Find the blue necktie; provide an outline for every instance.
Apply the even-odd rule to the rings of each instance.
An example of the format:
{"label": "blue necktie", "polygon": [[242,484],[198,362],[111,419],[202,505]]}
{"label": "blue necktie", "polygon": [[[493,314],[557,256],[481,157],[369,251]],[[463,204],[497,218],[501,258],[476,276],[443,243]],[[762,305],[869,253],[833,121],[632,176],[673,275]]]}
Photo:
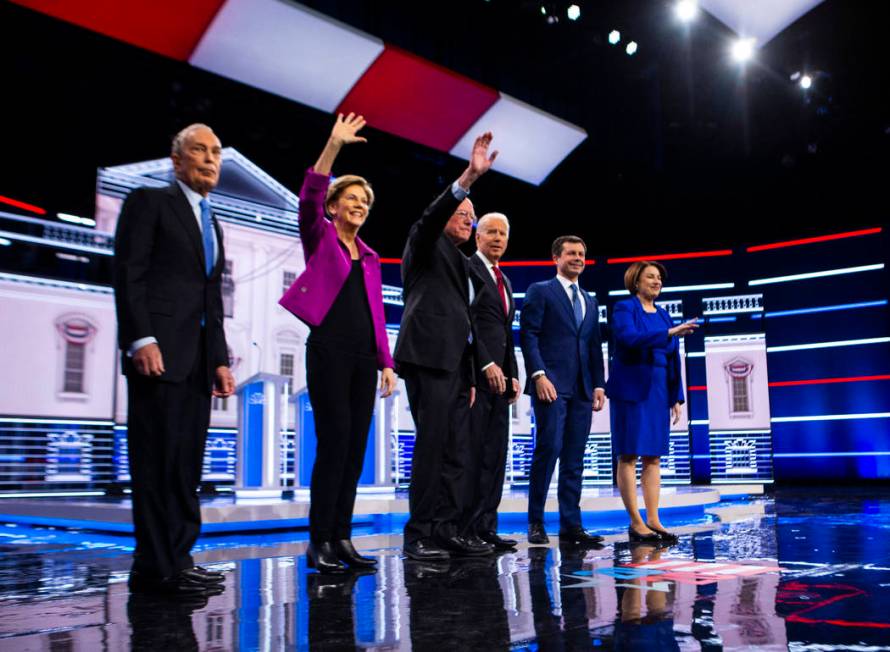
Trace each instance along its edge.
{"label": "blue necktie", "polygon": [[210,276],[212,270],[214,265],[214,238],[211,217],[210,205],[206,198],[202,198],[200,201],[203,247],[205,259],[206,276]]}
{"label": "blue necktie", "polygon": [[579,329],[583,320],[583,313],[581,304],[577,284],[571,284],[572,292],[572,299],[573,309],[576,325]]}

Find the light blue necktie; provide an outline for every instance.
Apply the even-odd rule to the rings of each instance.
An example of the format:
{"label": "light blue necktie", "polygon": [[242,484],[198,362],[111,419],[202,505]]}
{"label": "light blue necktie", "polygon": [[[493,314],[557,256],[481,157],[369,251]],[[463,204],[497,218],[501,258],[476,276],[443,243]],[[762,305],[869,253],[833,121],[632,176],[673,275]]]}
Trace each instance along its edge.
{"label": "light blue necktie", "polygon": [[202,198],[200,201],[203,247],[205,258],[205,267],[207,276],[210,276],[212,270],[214,265],[214,239],[213,228],[211,220],[211,214],[210,205],[206,198]]}
{"label": "light blue necktie", "polygon": [[572,292],[572,299],[573,309],[576,325],[579,329],[583,320],[583,313],[577,285],[573,283],[571,284]]}

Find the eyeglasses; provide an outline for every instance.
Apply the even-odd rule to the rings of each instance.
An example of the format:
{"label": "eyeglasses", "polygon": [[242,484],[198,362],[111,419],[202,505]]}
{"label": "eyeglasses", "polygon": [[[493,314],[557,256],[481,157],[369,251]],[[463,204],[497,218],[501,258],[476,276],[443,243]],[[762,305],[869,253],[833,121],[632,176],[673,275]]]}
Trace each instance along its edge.
{"label": "eyeglasses", "polygon": [[459,218],[464,219],[469,219],[475,226],[476,222],[475,215],[468,211],[464,210],[459,210],[453,213],[459,217]]}

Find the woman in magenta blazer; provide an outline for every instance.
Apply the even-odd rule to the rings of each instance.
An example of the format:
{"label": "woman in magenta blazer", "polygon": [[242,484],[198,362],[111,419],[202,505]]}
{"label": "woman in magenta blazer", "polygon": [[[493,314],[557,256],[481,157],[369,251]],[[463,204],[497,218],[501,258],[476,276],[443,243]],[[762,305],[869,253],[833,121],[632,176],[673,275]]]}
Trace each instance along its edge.
{"label": "woman in magenta blazer", "polygon": [[325,573],[345,572],[346,566],[374,568],[377,560],[359,555],[351,542],[352,513],[375,401],[378,368],[382,372],[380,383],[383,398],[391,394],[396,382],[386,333],[379,256],[356,235],[368,216],[374,200],[373,190],[364,178],[347,174],[330,183],[331,168],[342,146],[367,140],[356,133],[366,124],[364,118],[351,113],[345,118],[339,114],[319,160],[307,171],[300,194],[299,221],[306,268],[278,302],[311,327],[306,356],[308,392],[316,423],[317,447],[310,488],[310,544],[307,551],[308,565]]}

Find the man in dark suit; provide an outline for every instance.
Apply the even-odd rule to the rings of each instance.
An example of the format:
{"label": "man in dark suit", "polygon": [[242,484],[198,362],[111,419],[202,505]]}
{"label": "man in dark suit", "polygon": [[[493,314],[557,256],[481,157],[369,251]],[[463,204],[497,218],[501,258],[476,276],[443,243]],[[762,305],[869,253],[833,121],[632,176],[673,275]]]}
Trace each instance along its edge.
{"label": "man in dark suit", "polygon": [[476,232],[476,253],[468,259],[476,290],[471,312],[476,340],[476,398],[471,415],[473,431],[474,468],[468,469],[470,478],[475,480],[475,495],[464,531],[475,535],[498,549],[507,550],[515,546],[517,541],[500,537],[497,533],[497,511],[502,495],[509,435],[509,406],[517,400],[520,391],[512,330],[515,309],[511,283],[498,264],[508,245],[510,224],[507,217],[500,213],[489,213],[480,218]]}
{"label": "man in dark suit", "polygon": [[469,239],[474,221],[473,206],[467,197],[471,185],[490,168],[497,154],[487,155],[492,135],[487,133],[476,139],[468,166],[458,179],[437,198],[411,228],[403,254],[401,272],[403,284],[404,310],[394,356],[398,373],[404,379],[416,432],[409,495],[410,517],[404,528],[404,551],[407,556],[419,560],[447,558],[451,553],[458,555],[488,554],[492,547],[482,542],[468,542],[459,535],[460,522],[469,499],[465,469],[470,437],[469,413],[475,393],[472,387],[472,332],[469,306],[473,289],[468,273],[468,261],[457,247]]}
{"label": "man in dark suit", "polygon": [[231,395],[234,389],[223,325],[221,286],[224,257],[222,230],[212,215],[207,197],[218,181],[222,155],[220,142],[208,126],[197,124],[185,128],[174,138],[171,155],[176,179],[169,187],[135,189],[124,203],[117,227],[113,268],[116,307],[123,370],[128,382],[128,426],[127,435],[136,546],[130,580],[131,590],[179,595],[199,595],[214,591],[224,577],[194,565],[190,551],[200,532],[201,518],[198,493],[212,395],[223,397]]}
{"label": "man in dark suit", "polygon": [[526,393],[531,396],[536,423],[536,434],[529,485],[529,543],[542,544],[549,540],[543,525],[545,501],[557,458],[560,463],[558,490],[561,541],[582,544],[598,543],[603,538],[589,533],[582,527],[580,505],[584,451],[591,427],[592,411],[602,410],[605,401],[603,361],[597,302],[578,286],[578,279],[585,266],[586,246],[581,238],[574,236],[560,236],[552,244],[552,256],[557,268],[557,278],[533,284],[528,288],[520,315],[520,339],[527,372]]}

